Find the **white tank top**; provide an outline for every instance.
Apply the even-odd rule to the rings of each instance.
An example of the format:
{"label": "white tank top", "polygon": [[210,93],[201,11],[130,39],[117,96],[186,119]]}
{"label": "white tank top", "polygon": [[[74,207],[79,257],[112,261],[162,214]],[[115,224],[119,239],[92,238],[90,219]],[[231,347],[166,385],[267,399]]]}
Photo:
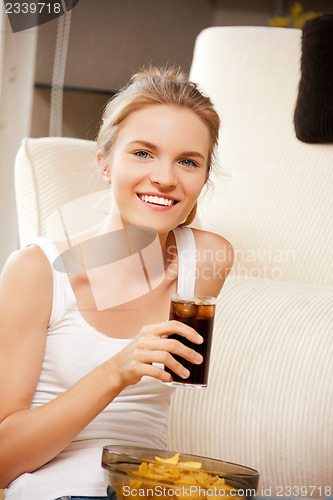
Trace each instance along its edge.
{"label": "white tank top", "polygon": [[[107,444],[132,445],[163,449],[166,445],[168,414],[171,395],[174,389],[151,377],[143,377],[140,382],[125,389],[56,457],[33,473],[26,473],[14,480],[6,491],[6,500],[53,500],[62,496],[106,496],[106,490],[103,470],[101,466],[102,447]],[[50,322],[48,327],[45,353],[39,381],[30,408],[36,408],[56,398],[93,369],[116,354],[134,339],[111,338],[98,331],[85,320],[79,311],[74,293],[66,273],[54,271],[52,264],[59,255],[57,248],[51,240],[40,237],[30,243],[39,245],[47,257],[53,269],[53,302]],[[189,295],[194,293],[196,262],[196,251],[193,233],[190,228],[183,227],[174,229],[178,255],[178,292]]]}

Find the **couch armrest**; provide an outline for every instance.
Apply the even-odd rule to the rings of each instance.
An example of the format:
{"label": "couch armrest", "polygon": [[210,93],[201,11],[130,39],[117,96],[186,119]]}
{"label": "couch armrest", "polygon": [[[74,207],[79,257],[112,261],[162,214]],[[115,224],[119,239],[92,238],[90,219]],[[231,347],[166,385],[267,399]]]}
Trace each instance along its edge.
{"label": "couch armrest", "polygon": [[[228,279],[218,299],[216,323],[213,341],[209,387],[201,391],[177,389],[173,397],[170,413],[169,449],[218,458],[254,467],[261,473],[260,488],[271,488],[271,495],[279,494],[278,487],[293,486],[317,486],[312,496],[325,496],[324,486],[332,485],[333,411],[332,316],[333,290],[326,287],[263,279],[236,277]],[[280,493],[289,495],[284,488]]]}
{"label": "couch armrest", "polygon": [[54,239],[64,238],[64,232],[58,218],[58,209],[64,210],[63,215],[70,235],[80,231],[98,222],[105,217],[103,204],[102,213],[92,214],[92,208],[102,190],[108,192],[107,185],[98,174],[95,166],[96,160],[96,142],[79,139],[57,137],[34,138],[25,138],[22,142],[15,161],[15,189],[18,219],[20,242],[21,247],[25,246],[29,241],[37,236],[45,236]]}

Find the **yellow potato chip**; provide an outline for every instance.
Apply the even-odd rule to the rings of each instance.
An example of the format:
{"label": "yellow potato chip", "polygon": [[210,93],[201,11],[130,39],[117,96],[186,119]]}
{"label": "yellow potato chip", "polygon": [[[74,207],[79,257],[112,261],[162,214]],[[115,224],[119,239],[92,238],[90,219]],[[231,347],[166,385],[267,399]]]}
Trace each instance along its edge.
{"label": "yellow potato chip", "polygon": [[175,480],[175,484],[191,485],[196,486],[197,484],[195,477],[191,476],[193,475],[182,474],[176,482]]}
{"label": "yellow potato chip", "polygon": [[138,471],[140,474],[145,475],[147,472],[148,474],[149,469],[149,465],[147,463],[143,462],[144,463],[141,463],[138,469]]}
{"label": "yellow potato chip", "polygon": [[[239,498],[235,496],[231,497],[229,493],[232,487],[225,484],[225,480],[218,475],[214,475],[201,471],[201,462],[179,462],[179,453],[167,459],[155,456],[156,463],[141,463],[137,471],[132,471],[128,473],[141,480],[130,480],[130,486],[139,490],[140,486],[144,489],[145,497],[151,500],[157,500],[157,495],[160,500],[164,500],[164,496],[151,494],[151,485],[144,483],[144,479],[170,484],[170,488],[174,487],[174,499],[181,500],[189,497],[193,500],[221,500],[221,495],[210,494],[209,496],[202,494],[202,490],[224,490],[224,500]],[[165,500],[172,497],[166,496]],[[185,490],[179,490],[181,486]],[[131,500],[133,498],[126,496]]]}
{"label": "yellow potato chip", "polygon": [[135,489],[140,488],[141,484],[142,486],[142,481],[130,480],[129,483],[129,485],[131,489]]}
{"label": "yellow potato chip", "polygon": [[155,456],[155,460],[160,463],[163,463],[175,465],[178,464],[179,457],[179,453],[176,453],[174,456],[167,459],[164,459],[157,456]]}
{"label": "yellow potato chip", "polygon": [[201,463],[199,462],[179,462],[176,464],[180,466],[187,467],[196,469],[200,469],[201,467]]}
{"label": "yellow potato chip", "polygon": [[155,470],[159,472],[157,473],[163,474],[172,478],[178,478],[181,473],[181,470],[175,467],[171,467],[167,465],[158,464],[155,468]]}

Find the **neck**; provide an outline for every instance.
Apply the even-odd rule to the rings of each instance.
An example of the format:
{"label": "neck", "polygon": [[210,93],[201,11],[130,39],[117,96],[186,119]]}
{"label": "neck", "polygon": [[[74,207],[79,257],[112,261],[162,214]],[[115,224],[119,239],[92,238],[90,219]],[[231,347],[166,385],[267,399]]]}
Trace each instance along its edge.
{"label": "neck", "polygon": [[[95,234],[98,235],[106,234],[117,230],[125,229],[129,227],[123,219],[117,213],[111,212],[96,228]],[[174,260],[175,248],[175,244],[174,237],[172,231],[170,231],[163,233],[158,233],[159,242],[162,253],[165,269],[169,266],[170,263]]]}

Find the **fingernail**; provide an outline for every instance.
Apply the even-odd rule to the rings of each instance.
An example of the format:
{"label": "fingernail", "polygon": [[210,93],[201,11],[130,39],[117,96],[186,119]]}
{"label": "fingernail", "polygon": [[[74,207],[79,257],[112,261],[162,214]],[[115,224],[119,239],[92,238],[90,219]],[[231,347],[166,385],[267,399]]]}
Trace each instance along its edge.
{"label": "fingernail", "polygon": [[190,373],[189,370],[185,369],[183,369],[182,374],[183,377],[186,378],[188,377]]}
{"label": "fingernail", "polygon": [[199,340],[197,341],[203,342],[203,340],[204,340],[202,336],[198,334],[197,339]]}
{"label": "fingernail", "polygon": [[195,359],[197,362],[201,362],[203,361],[203,357],[199,354],[196,354]]}

